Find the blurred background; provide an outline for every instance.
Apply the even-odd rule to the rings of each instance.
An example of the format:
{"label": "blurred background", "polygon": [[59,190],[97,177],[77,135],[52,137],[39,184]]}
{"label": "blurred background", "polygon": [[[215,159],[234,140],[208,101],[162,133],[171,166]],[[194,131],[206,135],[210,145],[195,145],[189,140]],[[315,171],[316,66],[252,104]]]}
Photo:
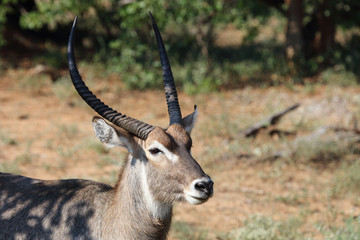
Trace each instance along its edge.
{"label": "blurred background", "polygon": [[76,40],[80,59],[106,66],[107,71],[121,75],[122,80],[128,88],[138,88],[142,89],[161,86],[160,73],[152,71],[159,63],[148,14],[149,10],[153,12],[161,30],[167,46],[178,84],[188,93],[207,92],[225,88],[241,87],[250,85],[259,86],[286,84],[303,84],[308,82],[326,83],[336,81],[329,75],[341,75],[344,79],[338,83],[344,85],[358,84],[360,71],[357,65],[360,61],[359,16],[360,2],[353,0],[288,0],[222,1],[218,0],[206,1],[133,1],[129,0],[119,1],[104,0],[98,1],[38,1],[4,0],[0,5],[0,38],[2,69],[21,65],[21,58],[32,57],[31,65],[42,64],[53,70],[53,81],[58,79],[57,70],[66,69],[66,60],[64,53],[70,26],[75,16],[79,16]]}
{"label": "blurred background", "polygon": [[163,94],[160,62],[148,12],[152,12],[158,24],[166,46],[179,93],[184,116],[190,113],[195,102],[201,111],[198,125],[193,134],[195,157],[215,181],[215,194],[213,199],[201,206],[181,205],[175,208],[174,219],[170,239],[360,239],[360,130],[358,126],[360,115],[360,0],[189,0],[167,1],[104,0],[88,1],[62,0],[1,0],[0,8],[0,171],[23,174],[31,177],[51,179],[75,177],[92,179],[113,184],[126,154],[124,150],[106,150],[93,136],[90,120],[94,113],[83,104],[72,87],[67,71],[66,49],[68,36],[74,17],[78,16],[75,40],[75,53],[80,71],[89,87],[109,105],[127,114],[155,125],[166,126],[168,122]]}

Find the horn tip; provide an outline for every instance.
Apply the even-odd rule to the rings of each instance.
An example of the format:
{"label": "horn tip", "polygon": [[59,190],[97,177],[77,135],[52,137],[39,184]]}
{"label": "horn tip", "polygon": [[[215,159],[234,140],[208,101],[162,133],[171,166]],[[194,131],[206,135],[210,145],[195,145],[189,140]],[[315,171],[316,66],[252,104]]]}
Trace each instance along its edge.
{"label": "horn tip", "polygon": [[72,27],[74,28],[76,24],[78,16],[75,16],[73,23],[73,26]]}
{"label": "horn tip", "polygon": [[149,15],[153,25],[156,25],[155,19],[154,18],[151,12],[152,11],[149,11]]}

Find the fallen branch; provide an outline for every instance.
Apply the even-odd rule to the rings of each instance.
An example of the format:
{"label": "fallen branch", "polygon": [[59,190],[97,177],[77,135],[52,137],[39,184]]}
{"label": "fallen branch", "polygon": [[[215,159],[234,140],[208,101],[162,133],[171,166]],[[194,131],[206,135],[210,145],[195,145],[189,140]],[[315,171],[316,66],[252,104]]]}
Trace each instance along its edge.
{"label": "fallen branch", "polygon": [[360,135],[360,130],[356,128],[352,128],[338,127],[330,127],[336,132],[344,132],[353,133],[359,135]]}
{"label": "fallen branch", "polygon": [[277,124],[282,117],[286,114],[294,110],[300,106],[300,104],[298,103],[281,111],[273,115],[272,115],[264,120],[253,125],[240,132],[241,137],[242,136],[249,137],[253,136],[255,137],[261,129],[265,129],[272,125],[273,125]]}

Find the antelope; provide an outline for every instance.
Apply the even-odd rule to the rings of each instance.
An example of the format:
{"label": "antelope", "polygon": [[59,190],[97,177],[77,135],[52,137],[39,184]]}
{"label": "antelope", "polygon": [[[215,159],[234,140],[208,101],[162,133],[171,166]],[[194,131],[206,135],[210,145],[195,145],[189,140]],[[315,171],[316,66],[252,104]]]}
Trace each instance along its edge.
{"label": "antelope", "polygon": [[92,121],[93,126],[96,137],[108,147],[123,147],[127,149],[129,155],[119,175],[117,183],[113,186],[88,180],[77,179],[59,180],[41,180],[5,173],[0,173],[0,239],[103,239],[166,239],[170,228],[174,202],[186,202],[192,204],[202,204],[213,196],[213,182],[191,155],[192,140],[190,136],[197,116],[196,105],[194,112],[182,118],[176,89],[170,65],[161,35],[153,17],[149,11],[156,38],[161,60],[162,70],[170,123],[166,129],[154,126],[122,114],[106,105],[90,91],[82,79],[77,68],[74,55],[73,43],[76,17],[72,26],[68,43],[68,63],[70,75],[74,86],[83,100],[102,117],[95,116]]}

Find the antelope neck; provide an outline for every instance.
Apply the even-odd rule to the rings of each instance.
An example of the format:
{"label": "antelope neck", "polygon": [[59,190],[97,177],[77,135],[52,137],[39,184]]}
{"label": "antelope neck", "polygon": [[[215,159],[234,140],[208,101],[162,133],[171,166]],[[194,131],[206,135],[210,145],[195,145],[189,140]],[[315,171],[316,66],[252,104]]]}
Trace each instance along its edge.
{"label": "antelope neck", "polygon": [[[166,237],[170,227],[172,214],[172,204],[162,203],[155,200],[152,195],[149,188],[147,179],[146,168],[148,163],[147,160],[141,160],[130,156],[119,177],[118,183],[116,186],[113,202],[110,206],[106,215],[107,221],[111,221],[113,228],[119,229],[118,236],[109,236],[109,238],[122,236],[126,232],[128,236],[129,231],[135,237],[131,239],[143,239],[145,235],[149,237],[145,239],[166,239]],[[105,232],[112,232],[110,231],[105,229]]]}

